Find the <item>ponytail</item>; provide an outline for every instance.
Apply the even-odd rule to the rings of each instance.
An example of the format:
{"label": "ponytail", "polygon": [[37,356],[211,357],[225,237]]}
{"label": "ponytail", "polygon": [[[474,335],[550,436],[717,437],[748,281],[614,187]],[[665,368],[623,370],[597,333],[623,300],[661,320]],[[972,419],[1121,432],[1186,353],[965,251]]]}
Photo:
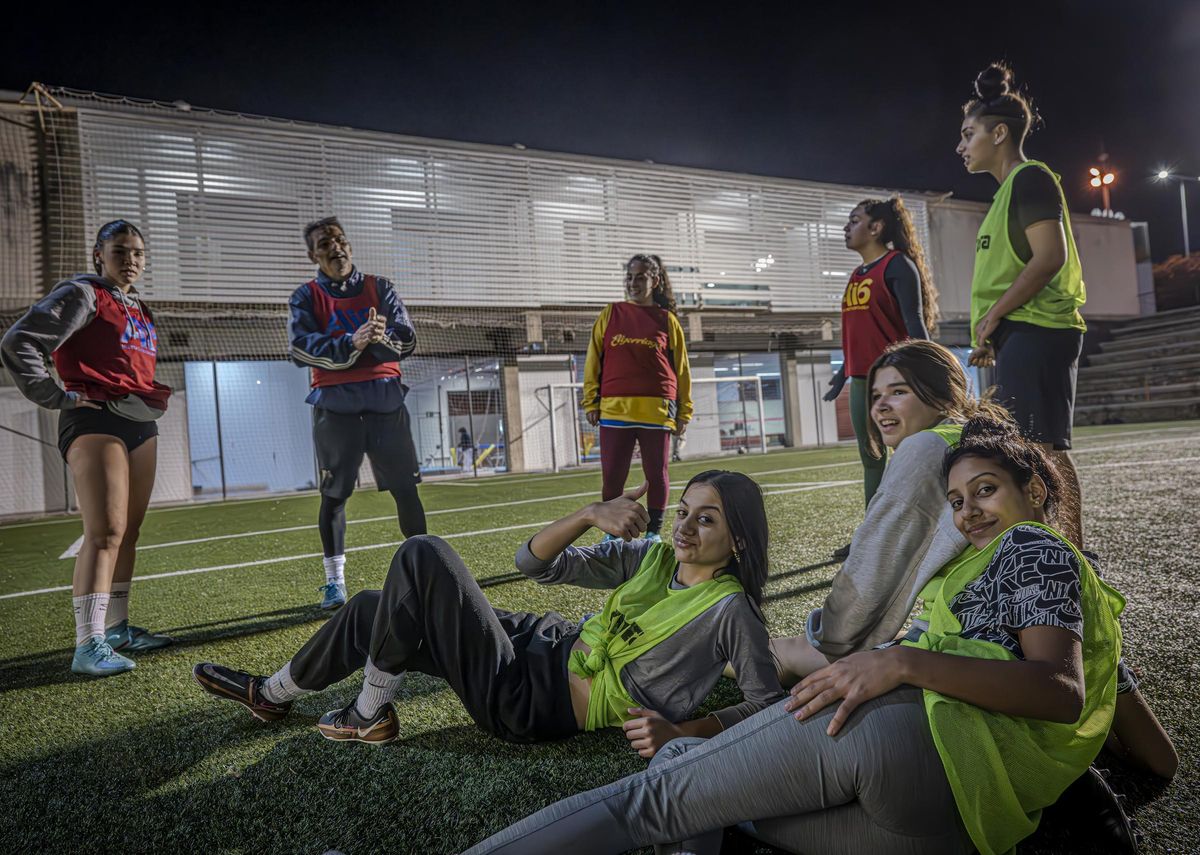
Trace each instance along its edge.
{"label": "ponytail", "polygon": [[919,276],[922,300],[923,319],[930,338],[936,334],[940,314],[938,306],[938,294],[912,219],[900,196],[894,196],[886,200],[869,199],[859,203],[870,222],[882,221],[883,227],[879,238],[882,243],[903,253],[916,265]]}
{"label": "ponytail", "polygon": [[648,269],[648,274],[652,281],[652,290],[651,295],[653,302],[661,308],[678,316],[675,296],[665,267],[660,256],[653,254],[638,254],[630,258],[626,265],[626,271],[635,261],[644,264]]}

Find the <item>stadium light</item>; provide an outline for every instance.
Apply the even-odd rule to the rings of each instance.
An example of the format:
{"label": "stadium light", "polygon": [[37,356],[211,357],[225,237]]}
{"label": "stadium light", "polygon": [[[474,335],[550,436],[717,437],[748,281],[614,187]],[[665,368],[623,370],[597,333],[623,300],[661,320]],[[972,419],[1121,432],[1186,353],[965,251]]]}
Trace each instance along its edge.
{"label": "stadium light", "polygon": [[1186,185],[1188,181],[1195,181],[1200,182],[1200,177],[1196,178],[1171,173],[1168,169],[1160,168],[1156,174],[1158,180],[1164,182],[1173,179],[1179,182],[1180,198],[1180,208],[1183,239],[1184,257],[1190,256],[1190,241],[1187,214]]}
{"label": "stadium light", "polygon": [[[1111,172],[1104,168],[1093,166],[1088,171],[1091,177],[1088,183],[1094,188],[1101,189],[1103,211],[1107,213],[1111,210],[1109,187],[1114,183],[1116,178],[1115,173]],[[1102,154],[1100,158],[1103,165],[1107,160],[1107,154]]]}

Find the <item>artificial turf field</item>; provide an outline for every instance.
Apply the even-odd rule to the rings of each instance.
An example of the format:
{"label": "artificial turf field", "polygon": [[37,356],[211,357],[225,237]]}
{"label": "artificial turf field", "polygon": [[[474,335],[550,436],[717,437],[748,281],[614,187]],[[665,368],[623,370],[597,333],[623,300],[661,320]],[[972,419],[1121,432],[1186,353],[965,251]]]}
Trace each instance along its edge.
{"label": "artificial turf field", "polygon": [[[69,673],[72,640],[69,590],[28,593],[70,585],[72,562],[58,558],[82,532],[77,517],[0,526],[0,806],[0,838],[9,852],[214,852],[293,853],[454,853],[555,799],[645,768],[618,732],[593,733],[552,744],[516,747],[476,729],[444,681],[410,674],[397,701],[403,738],[382,748],[327,742],[313,728],[316,718],[355,696],[361,677],[299,700],[288,720],[265,726],[234,705],[215,701],[191,682],[192,664],[207,660],[268,674],[297,650],[326,616],[315,607],[322,576],[314,494],[293,497],[152,510],[142,530],[138,577],[131,600],[134,622],[174,635],[176,646],[139,657],[136,671],[100,681]],[[1080,429],[1075,458],[1083,484],[1087,542],[1103,556],[1105,576],[1129,597],[1123,621],[1128,659],[1142,674],[1142,688],[1176,742],[1182,761],[1177,779],[1165,787],[1103,755],[1145,836],[1143,852],[1200,852],[1200,779],[1192,736],[1200,725],[1200,669],[1194,641],[1200,611],[1197,465],[1200,461],[1200,421]],[[861,519],[860,469],[852,446],[675,463],[673,485],[713,465],[752,473],[764,487],[771,526],[772,575],[766,612],[773,634],[797,634],[808,611],[820,602],[837,567],[827,560]],[[515,574],[511,556],[536,529],[599,495],[598,471],[431,482],[421,487],[431,533],[450,538],[499,608],[580,615],[600,608],[605,592],[539,586]],[[362,491],[349,502],[347,583],[350,591],[379,586],[399,536],[389,495]],[[1067,828],[1046,823],[1022,853],[1083,852]],[[708,704],[719,707],[736,699],[736,686],[723,680]]]}

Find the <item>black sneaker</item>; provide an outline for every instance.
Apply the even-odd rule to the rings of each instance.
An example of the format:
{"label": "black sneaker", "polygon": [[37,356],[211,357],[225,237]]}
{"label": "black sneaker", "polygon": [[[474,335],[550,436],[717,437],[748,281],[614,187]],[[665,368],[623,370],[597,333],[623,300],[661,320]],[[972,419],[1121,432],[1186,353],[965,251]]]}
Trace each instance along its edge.
{"label": "black sneaker", "polygon": [[385,704],[369,719],[360,715],[355,702],[351,702],[348,706],[342,709],[328,712],[319,719],[317,728],[325,738],[336,741],[356,741],[373,745],[380,745],[396,740],[399,735],[399,722],[394,706],[390,703]]}
{"label": "black sneaker", "polygon": [[1106,772],[1091,765],[1081,776],[1066,789],[1053,808],[1053,815],[1056,820],[1070,825],[1074,829],[1091,829],[1098,843],[1103,842],[1110,851],[1126,853],[1138,853],[1139,836],[1134,824],[1124,811],[1121,801],[1123,797],[1113,791],[1106,779]]}
{"label": "black sneaker", "polygon": [[207,692],[216,697],[234,701],[247,708],[254,717],[266,723],[282,719],[291,711],[291,702],[279,704],[271,702],[262,697],[261,692],[265,677],[251,674],[216,664],[204,662],[196,665],[193,669],[193,678]]}
{"label": "black sneaker", "polygon": [[831,556],[834,561],[843,562],[848,558],[851,549],[851,545],[849,543],[833,551],[832,556]]}

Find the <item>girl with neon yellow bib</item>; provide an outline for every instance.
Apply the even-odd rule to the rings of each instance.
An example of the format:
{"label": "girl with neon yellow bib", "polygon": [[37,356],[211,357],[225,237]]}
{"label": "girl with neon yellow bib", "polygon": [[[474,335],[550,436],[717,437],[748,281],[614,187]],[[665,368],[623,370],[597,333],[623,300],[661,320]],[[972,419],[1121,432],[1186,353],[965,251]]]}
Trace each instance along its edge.
{"label": "girl with neon yellow bib", "polygon": [[1042,810],[1085,770],[1102,746],[1113,718],[1121,637],[1117,619],[1125,600],[1100,580],[1082,554],[1045,523],[1060,498],[1061,481],[1044,452],[1024,441],[1008,423],[979,417],[963,427],[961,444],[947,456],[948,495],[956,525],[971,546],[943,568],[929,611],[929,628],[917,640],[852,655],[809,676],[793,690],[793,697],[709,741],[682,740],[667,747],[646,772],[558,803],[487,840],[470,853],[615,853],[639,846],[671,843],[663,852],[718,853],[722,827],[741,822],[750,834],[786,851],[810,853],[1006,853],[1036,828]]}
{"label": "girl with neon yellow bib", "polygon": [[[273,675],[255,675],[207,661],[194,666],[194,679],[211,695],[238,703],[263,722],[282,719],[299,696],[324,689],[362,668],[363,688],[348,705],[324,714],[316,726],[327,739],[382,744],[399,738],[400,721],[393,703],[408,670],[445,678],[478,726],[512,743],[551,740],[606,727],[622,727],[631,747],[647,758],[676,736],[712,736],[782,698],[760,608],[767,571],[767,524],[761,489],[745,474],[711,470],[690,479],[676,511],[671,544],[640,539],[649,515],[639,502],[647,485],[605,502],[593,503],[539,530],[516,554],[517,569],[537,583],[613,589],[600,613],[577,624],[555,614],[514,613],[491,607],[474,575],[445,540],[424,536],[408,538],[396,553],[381,591],[360,591]],[[735,662],[744,699],[702,718],[692,719],[730,661]],[[615,538],[593,546],[571,545],[594,526]]]}
{"label": "girl with neon yellow bib", "polygon": [[[772,638],[771,645],[784,687],[838,659],[894,639],[907,623],[922,591],[944,565],[963,551],[968,542],[955,526],[951,510],[945,501],[941,464],[947,448],[957,443],[964,422],[973,416],[1008,417],[998,405],[972,399],[966,377],[956,357],[942,345],[925,339],[892,344],[872,365],[867,377],[871,400],[868,442],[875,449],[891,449],[891,460],[877,494],[868,507],[865,521],[854,534],[850,551],[821,607],[811,611],[802,636]],[[1119,673],[1117,714],[1109,749],[1149,772],[1170,780],[1178,768],[1178,754],[1138,687],[1136,676],[1123,663]],[[920,630],[923,617],[915,621]]]}
{"label": "girl with neon yellow bib", "polygon": [[977,236],[971,300],[972,365],[994,367],[998,399],[1009,409],[1024,435],[1050,453],[1063,475],[1066,489],[1062,527],[1070,542],[1083,548],[1078,478],[1069,456],[1078,361],[1086,325],[1079,311],[1087,299],[1082,270],[1059,177],[1044,163],[1026,158],[1022,145],[1037,117],[1024,97],[1014,89],[1011,69],[995,62],[982,71],[975,80],[976,97],[965,105],[957,151],[969,173],[988,173],[1000,184]]}

